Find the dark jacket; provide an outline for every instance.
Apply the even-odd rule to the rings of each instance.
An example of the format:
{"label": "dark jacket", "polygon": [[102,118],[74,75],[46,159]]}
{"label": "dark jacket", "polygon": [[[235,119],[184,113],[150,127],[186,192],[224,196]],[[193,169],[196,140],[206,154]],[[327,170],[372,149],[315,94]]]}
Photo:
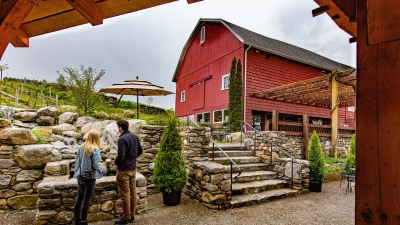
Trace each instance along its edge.
{"label": "dark jacket", "polygon": [[117,165],[118,170],[125,171],[132,170],[136,169],[136,158],[140,156],[143,152],[143,150],[140,142],[138,137],[134,134],[129,131],[124,131],[120,136],[118,140],[118,153],[117,157],[114,161],[115,165]]}

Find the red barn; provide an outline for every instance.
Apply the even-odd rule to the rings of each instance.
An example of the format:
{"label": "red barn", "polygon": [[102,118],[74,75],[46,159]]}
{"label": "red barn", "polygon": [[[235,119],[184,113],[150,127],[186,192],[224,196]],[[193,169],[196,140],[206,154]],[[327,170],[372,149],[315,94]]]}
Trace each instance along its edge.
{"label": "red barn", "polygon": [[[330,124],[330,108],[298,104],[259,98],[251,97],[252,93],[262,90],[312,78],[326,74],[333,69],[341,71],[353,68],[334,61],[310,51],[261,35],[238,26],[221,19],[200,19],[183,49],[172,80],[176,83],[176,96],[175,111],[178,118],[190,117],[199,122],[209,122],[216,125],[228,120],[228,85],[230,68],[233,57],[241,60],[243,71],[243,105],[244,111],[243,116],[245,121],[264,130],[269,130],[268,121],[272,118],[272,110],[279,110],[279,121],[302,122],[302,115],[308,113],[311,121],[320,121],[324,124]],[[354,128],[354,114],[352,108],[340,108],[339,113],[339,124],[346,124]]]}

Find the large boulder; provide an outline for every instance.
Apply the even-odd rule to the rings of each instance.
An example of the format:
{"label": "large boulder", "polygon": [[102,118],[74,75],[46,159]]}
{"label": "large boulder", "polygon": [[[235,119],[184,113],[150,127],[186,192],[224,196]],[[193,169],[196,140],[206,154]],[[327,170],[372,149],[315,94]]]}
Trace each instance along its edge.
{"label": "large boulder", "polygon": [[54,125],[52,129],[54,134],[57,134],[62,135],[63,132],[68,131],[74,131],[74,132],[76,131],[76,127],[73,126],[73,125],[65,123],[55,126]]}
{"label": "large boulder", "polygon": [[32,209],[36,207],[36,203],[38,199],[38,195],[36,194],[34,195],[20,195],[10,198],[7,200],[7,204],[12,207],[12,208],[17,210],[28,209]]}
{"label": "large boulder", "polygon": [[54,125],[54,121],[55,121],[53,117],[47,116],[41,116],[35,121],[41,126],[50,126]]}
{"label": "large boulder", "polygon": [[52,142],[53,140],[52,127],[46,126],[39,126],[32,129],[32,131],[34,131],[41,135],[44,140],[44,141],[48,142]]}
{"label": "large boulder", "polygon": [[75,106],[65,105],[60,106],[58,108],[58,112],[62,113],[67,112],[78,112],[78,108]]}
{"label": "large boulder", "polygon": [[21,121],[22,122],[36,122],[37,117],[37,113],[35,112],[19,112],[14,114],[14,119],[17,120]]}
{"label": "large boulder", "polygon": [[38,141],[36,137],[33,133],[26,129],[20,128],[7,128],[0,131],[0,143],[6,144],[17,145],[25,145],[34,144]]}
{"label": "large boulder", "polygon": [[[102,135],[102,136],[107,142],[110,145],[111,149],[117,149],[117,142],[120,135],[118,127],[116,122],[114,122],[106,126]],[[139,131],[141,126],[146,125],[145,121],[143,120],[128,120],[129,126],[129,130],[133,133],[138,134]]]}
{"label": "large boulder", "polygon": [[81,132],[84,136],[85,139],[87,134],[87,133],[91,131],[92,130],[96,130],[101,134],[102,134],[106,126],[111,123],[116,122],[112,120],[105,120],[103,121],[97,121],[88,123],[83,126],[82,125]]}
{"label": "large boulder", "polygon": [[55,117],[57,113],[57,108],[51,107],[52,106],[48,106],[46,107],[40,108],[37,112],[38,117],[43,116]]}
{"label": "large boulder", "polygon": [[231,136],[232,142],[235,143],[243,142],[245,138],[245,134],[240,132],[234,132],[236,133],[232,133]]}
{"label": "large boulder", "polygon": [[79,116],[79,114],[77,113],[70,112],[66,112],[62,114],[59,117],[59,124],[67,123],[69,124],[73,124]]}
{"label": "large boulder", "polygon": [[123,114],[123,117],[126,118],[134,118],[135,115],[134,111],[130,110],[125,110]]}
{"label": "large boulder", "polygon": [[0,109],[0,118],[11,120],[14,118],[14,109],[10,107],[6,106],[1,106]]}
{"label": "large boulder", "polygon": [[14,158],[22,169],[41,169],[45,167],[47,162],[61,161],[62,159],[61,153],[50,144],[40,144],[36,145],[23,145],[13,149]]}
{"label": "large boulder", "polygon": [[10,125],[11,124],[9,119],[0,118],[0,128],[6,127]]}
{"label": "large boulder", "polygon": [[96,119],[92,117],[88,117],[84,116],[86,117],[79,117],[76,121],[74,125],[79,129],[81,129],[84,125],[89,123],[97,121],[96,120]]}

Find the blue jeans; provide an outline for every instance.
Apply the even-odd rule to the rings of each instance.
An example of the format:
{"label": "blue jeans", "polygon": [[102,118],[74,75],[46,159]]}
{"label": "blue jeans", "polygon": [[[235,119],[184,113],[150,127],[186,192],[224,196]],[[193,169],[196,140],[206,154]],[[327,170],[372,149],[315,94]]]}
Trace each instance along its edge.
{"label": "blue jeans", "polygon": [[96,180],[83,181],[80,179],[78,179],[78,191],[77,198],[75,203],[74,212],[75,220],[80,221],[86,221],[88,212],[88,210],[92,195],[94,191],[95,187]]}

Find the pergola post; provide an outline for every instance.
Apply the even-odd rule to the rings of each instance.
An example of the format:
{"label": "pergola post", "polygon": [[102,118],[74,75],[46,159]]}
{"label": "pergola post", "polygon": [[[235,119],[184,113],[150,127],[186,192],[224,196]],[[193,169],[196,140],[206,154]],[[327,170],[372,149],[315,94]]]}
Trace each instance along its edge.
{"label": "pergola post", "polygon": [[337,158],[337,149],[338,129],[338,82],[336,81],[337,75],[336,70],[332,70],[332,77],[331,81],[332,85],[332,100],[331,119],[331,143],[333,154],[334,157]]}
{"label": "pergola post", "polygon": [[308,157],[308,151],[309,139],[308,141],[309,133],[309,116],[308,114],[304,114],[303,117],[303,142],[302,149],[303,159],[307,159]]}
{"label": "pergola post", "polygon": [[278,126],[279,116],[279,112],[277,110],[273,110],[272,113],[272,131],[278,131]]}

